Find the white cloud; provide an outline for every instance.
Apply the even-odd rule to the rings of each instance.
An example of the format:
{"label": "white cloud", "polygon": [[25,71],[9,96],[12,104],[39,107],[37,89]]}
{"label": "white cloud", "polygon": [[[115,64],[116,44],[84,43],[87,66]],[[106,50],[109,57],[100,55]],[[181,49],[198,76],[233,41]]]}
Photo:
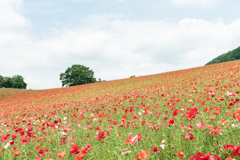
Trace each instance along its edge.
{"label": "white cloud", "polygon": [[[213,58],[221,54],[238,47],[240,39],[240,18],[227,25],[220,19],[215,22],[210,22],[206,20],[185,18],[176,23],[158,20],[128,20],[122,15],[107,14],[98,16],[93,15],[87,18],[84,25],[71,28],[66,28],[62,30],[51,28],[55,33],[54,36],[43,39],[35,39],[31,37],[30,32],[19,30],[31,28],[31,23],[18,12],[13,7],[12,3],[5,1],[5,5],[8,9],[0,10],[1,14],[8,14],[9,20],[2,18],[0,21],[0,27],[3,31],[0,32],[0,67],[1,75],[6,76],[11,76],[17,74],[23,75],[28,85],[28,88],[37,89],[61,87],[61,83],[59,79],[59,74],[64,71],[73,64],[81,64],[90,67],[95,73],[95,77],[107,80],[126,78],[134,75],[138,76],[152,74],[204,65]],[[14,22],[15,18],[20,18],[19,23]]]}
{"label": "white cloud", "polygon": [[88,3],[94,1],[92,0],[71,0],[75,2],[79,2]]}
{"label": "white cloud", "polygon": [[20,27],[24,27],[29,24],[28,20],[20,14],[16,12],[16,9],[18,9],[21,7],[22,3],[22,1],[20,0],[1,0],[0,3],[0,33],[15,29]]}
{"label": "white cloud", "polygon": [[184,7],[188,6],[199,7],[211,7],[215,5],[221,1],[223,0],[171,0],[171,2],[177,5]]}

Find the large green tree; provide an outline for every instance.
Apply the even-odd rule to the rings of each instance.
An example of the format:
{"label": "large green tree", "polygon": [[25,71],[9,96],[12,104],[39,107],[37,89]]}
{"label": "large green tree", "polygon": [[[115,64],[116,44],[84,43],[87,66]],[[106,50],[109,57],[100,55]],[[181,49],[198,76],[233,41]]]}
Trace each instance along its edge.
{"label": "large green tree", "polygon": [[75,64],[70,67],[69,66],[65,72],[60,74],[60,79],[62,83],[62,87],[65,86],[72,86],[96,82],[96,78],[94,78],[94,72],[88,67],[81,65],[77,65]]}
{"label": "large green tree", "polygon": [[15,75],[11,77],[5,77],[0,75],[0,88],[15,88],[22,89],[26,89],[27,85],[24,81],[24,78],[20,75]]}
{"label": "large green tree", "polygon": [[24,81],[24,78],[20,75],[14,75],[14,77],[13,75],[11,79],[12,87],[10,88],[13,88],[26,89],[27,85]]}

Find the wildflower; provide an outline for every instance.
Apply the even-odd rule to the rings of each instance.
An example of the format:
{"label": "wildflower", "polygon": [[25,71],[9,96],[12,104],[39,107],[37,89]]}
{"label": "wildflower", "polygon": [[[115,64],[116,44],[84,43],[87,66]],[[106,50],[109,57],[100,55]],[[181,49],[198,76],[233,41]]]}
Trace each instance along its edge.
{"label": "wildflower", "polygon": [[174,125],[175,124],[173,119],[170,119],[169,121],[169,125]]}
{"label": "wildflower", "polygon": [[40,146],[40,144],[39,144],[33,149],[37,150],[38,150],[38,149]]}
{"label": "wildflower", "polygon": [[23,139],[22,141],[23,145],[25,143],[29,143],[30,142],[29,139],[25,138],[27,139]]}
{"label": "wildflower", "polygon": [[64,132],[61,132],[61,135],[68,135]]}
{"label": "wildflower", "polygon": [[196,124],[198,126],[196,127],[203,128],[203,124],[205,123],[201,122]]}
{"label": "wildflower", "polygon": [[232,123],[232,127],[235,128],[239,125],[233,124]]}
{"label": "wildflower", "polygon": [[221,156],[220,158],[216,153],[213,157],[214,160],[221,160]]}
{"label": "wildflower", "polygon": [[139,133],[139,134],[132,138],[130,136],[125,142],[125,144],[132,144],[133,145],[136,141],[140,141],[142,137],[141,133]]}
{"label": "wildflower", "polygon": [[126,149],[123,150],[125,151],[121,152],[121,155],[125,155],[132,152],[128,149],[130,148],[126,148]]}
{"label": "wildflower", "polygon": [[148,151],[146,150],[141,150],[141,151],[134,160],[138,160],[143,158],[148,159],[149,157],[149,155],[147,155]]}
{"label": "wildflower", "polygon": [[131,144],[131,141],[132,137],[130,135],[130,137],[126,139],[125,144]]}
{"label": "wildflower", "polygon": [[60,160],[61,159],[66,155],[66,153],[62,151],[58,153],[57,156]]}
{"label": "wildflower", "polygon": [[201,160],[202,158],[202,160],[209,159],[211,154],[211,152],[208,153],[204,155],[200,152],[199,152],[194,156],[192,156],[188,159],[190,160],[195,159],[193,160],[197,159]]}
{"label": "wildflower", "polygon": [[11,150],[17,150],[19,148],[15,146],[11,148],[13,149]]}
{"label": "wildflower", "polygon": [[231,150],[233,152],[231,154],[234,156],[240,156],[240,146],[233,146]]}
{"label": "wildflower", "polygon": [[167,140],[162,140],[161,143],[165,143],[166,141]]}
{"label": "wildflower", "polygon": [[85,154],[86,153],[90,150],[92,150],[92,148],[90,148],[92,145],[87,144],[83,147],[85,148],[82,148],[80,152]]}
{"label": "wildflower", "polygon": [[152,152],[155,152],[160,153],[160,151],[158,147],[153,147],[152,150]]}
{"label": "wildflower", "polygon": [[165,147],[165,144],[161,144],[160,146],[164,151]]}
{"label": "wildflower", "polygon": [[240,109],[237,109],[234,113],[234,117],[239,117],[240,115]]}
{"label": "wildflower", "polygon": [[4,147],[6,150],[10,145],[10,143],[7,143]]}
{"label": "wildflower", "polygon": [[105,139],[105,135],[104,131],[102,131],[98,133],[98,139]]}
{"label": "wildflower", "polygon": [[36,153],[38,153],[40,157],[46,155],[44,153],[44,149],[40,150]]}
{"label": "wildflower", "polygon": [[178,156],[179,158],[183,158],[184,157],[184,153],[182,151],[178,151]]}
{"label": "wildflower", "polygon": [[74,137],[70,137],[69,140],[71,141],[75,141],[75,137],[73,136]]}
{"label": "wildflower", "polygon": [[16,157],[22,152],[20,151],[16,151],[13,156]]}
{"label": "wildflower", "polygon": [[12,139],[13,141],[16,137],[17,139],[17,135],[12,135]]}
{"label": "wildflower", "polygon": [[237,96],[235,94],[229,91],[227,91],[226,96],[230,97],[231,96]]}
{"label": "wildflower", "polygon": [[173,116],[179,115],[178,114],[178,109],[175,109],[174,113],[173,111]]}
{"label": "wildflower", "polygon": [[77,154],[81,151],[78,150],[78,145],[76,144],[75,146],[74,144],[70,150],[70,154]]}
{"label": "wildflower", "polygon": [[235,160],[237,159],[232,159],[232,157],[230,156],[224,160]]}
{"label": "wildflower", "polygon": [[13,145],[15,143],[13,142],[15,141],[11,140],[9,141],[10,145]]}
{"label": "wildflower", "polygon": [[81,153],[79,154],[75,157],[75,160],[79,160],[83,159],[86,155],[86,154]]}
{"label": "wildflower", "polygon": [[35,160],[42,160],[41,157],[37,157]]}
{"label": "wildflower", "polygon": [[183,137],[185,140],[190,139],[191,140],[196,138],[192,135],[194,134],[189,134],[187,135],[186,135]]}
{"label": "wildflower", "polygon": [[3,136],[1,142],[7,142],[8,141],[8,137],[7,136]]}

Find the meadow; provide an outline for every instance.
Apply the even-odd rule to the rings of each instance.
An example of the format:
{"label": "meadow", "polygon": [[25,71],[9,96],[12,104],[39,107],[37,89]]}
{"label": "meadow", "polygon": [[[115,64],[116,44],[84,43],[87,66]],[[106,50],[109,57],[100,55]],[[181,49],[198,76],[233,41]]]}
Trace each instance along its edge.
{"label": "meadow", "polygon": [[81,85],[72,87],[41,90],[0,89],[0,160],[7,160],[74,160],[86,159],[91,160],[136,160],[140,159],[169,160],[227,160],[240,159],[240,101],[239,97],[240,89],[240,74],[239,70],[240,60],[188,69],[146,76]]}

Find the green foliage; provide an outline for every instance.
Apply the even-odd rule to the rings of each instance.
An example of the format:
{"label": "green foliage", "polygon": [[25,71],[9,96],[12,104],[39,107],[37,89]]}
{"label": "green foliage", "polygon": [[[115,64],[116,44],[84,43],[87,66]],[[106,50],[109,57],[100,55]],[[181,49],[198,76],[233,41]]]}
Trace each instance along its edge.
{"label": "green foliage", "polygon": [[132,76],[128,77],[130,78],[133,78],[137,76],[134,75]]}
{"label": "green foliage", "polygon": [[233,50],[223,54],[215,58],[211,61],[206,64],[207,65],[219,63],[230,61],[239,60],[240,58],[240,47],[237,48]]}
{"label": "green foliage", "polygon": [[14,77],[13,75],[11,79],[12,87],[10,88],[13,88],[26,89],[27,85],[24,81],[24,78],[20,75],[14,75]]}
{"label": "green foliage", "polygon": [[3,87],[6,88],[12,88],[12,84],[11,77],[4,77],[4,81],[3,85],[4,83]]}
{"label": "green foliage", "polygon": [[4,77],[0,75],[0,88],[3,88],[4,82]]}
{"label": "green foliage", "polygon": [[88,67],[81,65],[72,65],[72,67],[68,67],[65,73],[61,73],[60,75],[60,79],[62,82],[62,87],[65,86],[74,86],[83,84],[94,83],[96,82],[96,78],[94,78],[94,72]]}
{"label": "green foliage", "polygon": [[24,81],[24,78],[20,75],[15,75],[11,77],[4,77],[0,75],[0,88],[15,88],[22,89],[26,89],[27,85]]}

